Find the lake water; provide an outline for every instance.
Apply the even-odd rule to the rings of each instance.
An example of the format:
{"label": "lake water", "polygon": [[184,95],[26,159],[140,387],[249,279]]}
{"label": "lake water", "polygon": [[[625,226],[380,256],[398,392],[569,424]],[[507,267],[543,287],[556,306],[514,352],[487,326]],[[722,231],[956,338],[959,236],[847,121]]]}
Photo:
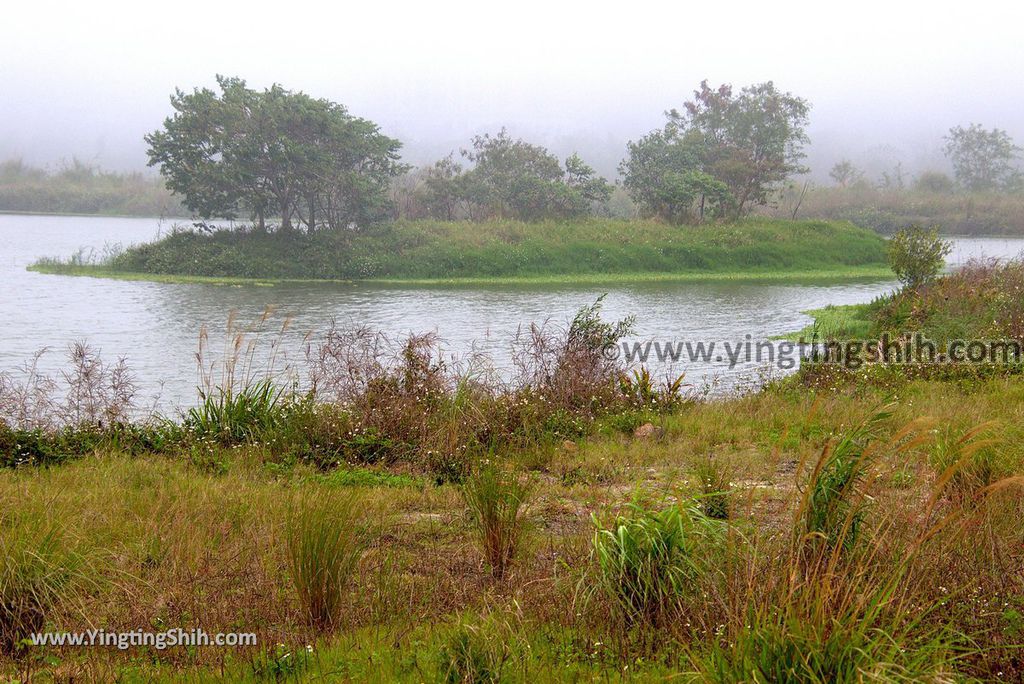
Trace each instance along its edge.
{"label": "lake water", "polygon": [[[255,320],[269,305],[276,312],[271,329],[288,316],[293,320],[282,341],[278,366],[301,367],[305,337],[325,330],[333,318],[341,328],[369,325],[396,337],[411,333],[436,332],[450,354],[463,355],[473,350],[488,354],[499,368],[508,368],[511,342],[518,327],[549,319],[564,325],[578,308],[606,292],[605,316],[613,319],[635,314],[637,340],[754,342],[803,327],[811,320],[800,311],[832,304],[864,302],[895,287],[892,281],[830,285],[810,284],[699,283],[606,285],[601,286],[409,287],[356,284],[282,284],[274,286],[235,286],[134,282],[30,273],[25,267],[42,256],[66,257],[85,247],[101,253],[105,246],[150,241],[173,226],[155,219],[0,215],[0,372],[17,372],[39,348],[50,348],[40,366],[55,377],[63,365],[63,352],[74,340],[86,340],[108,360],[123,356],[136,375],[144,401],[158,397],[162,409],[192,403],[197,382],[196,353],[201,327],[208,326],[213,348],[220,348],[229,312],[236,311],[239,321]],[[661,372],[687,372],[687,379],[697,385],[717,377],[717,386],[727,388],[752,377],[765,360],[745,362],[732,369],[713,360],[698,363],[650,364]],[[1010,257],[1024,250],[1024,239],[956,238],[952,264],[977,256]]]}

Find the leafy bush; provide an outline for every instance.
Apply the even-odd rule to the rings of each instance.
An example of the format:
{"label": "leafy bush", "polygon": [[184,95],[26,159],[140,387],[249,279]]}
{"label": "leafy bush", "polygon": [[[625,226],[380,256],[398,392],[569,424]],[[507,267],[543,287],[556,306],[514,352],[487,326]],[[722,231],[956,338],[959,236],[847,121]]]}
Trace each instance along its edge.
{"label": "leafy bush", "polygon": [[952,250],[951,243],[939,237],[937,227],[927,230],[917,226],[904,229],[896,233],[889,241],[888,254],[889,263],[900,282],[909,289],[916,289],[934,278],[941,270],[945,263],[945,258]]}

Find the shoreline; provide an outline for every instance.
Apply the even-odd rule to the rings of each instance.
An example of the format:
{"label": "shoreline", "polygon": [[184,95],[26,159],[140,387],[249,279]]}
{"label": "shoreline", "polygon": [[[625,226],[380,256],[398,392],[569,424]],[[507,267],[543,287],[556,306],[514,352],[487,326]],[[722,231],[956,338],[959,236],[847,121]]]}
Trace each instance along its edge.
{"label": "shoreline", "polygon": [[849,267],[796,271],[691,271],[674,273],[654,272],[559,274],[529,276],[416,279],[381,278],[377,279],[255,278],[163,274],[117,271],[100,267],[39,264],[27,266],[28,271],[43,274],[101,278],[130,281],[144,281],[171,284],[194,284],[271,286],[293,284],[378,285],[387,286],[454,286],[553,285],[585,285],[647,283],[738,282],[763,283],[834,282],[870,282],[894,279],[891,270],[886,266]]}

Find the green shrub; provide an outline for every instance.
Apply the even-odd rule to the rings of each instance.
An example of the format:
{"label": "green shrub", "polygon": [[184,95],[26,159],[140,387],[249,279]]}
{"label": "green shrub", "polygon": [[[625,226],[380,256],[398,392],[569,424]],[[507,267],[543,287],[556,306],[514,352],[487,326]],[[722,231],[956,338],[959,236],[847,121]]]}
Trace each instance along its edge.
{"label": "green shrub", "polygon": [[888,257],[890,266],[901,283],[911,289],[916,289],[938,275],[945,263],[945,258],[952,250],[951,243],[940,238],[937,227],[929,230],[915,226],[898,231],[890,240],[888,247]]}

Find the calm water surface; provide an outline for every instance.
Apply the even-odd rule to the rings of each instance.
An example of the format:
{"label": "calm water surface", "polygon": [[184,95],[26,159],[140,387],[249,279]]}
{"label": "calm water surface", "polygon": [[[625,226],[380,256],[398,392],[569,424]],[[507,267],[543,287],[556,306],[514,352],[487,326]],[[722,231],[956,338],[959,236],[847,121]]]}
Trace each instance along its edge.
{"label": "calm water surface", "polygon": [[[124,356],[135,373],[144,398],[158,397],[162,409],[193,402],[197,377],[195,353],[201,328],[207,325],[214,348],[220,348],[229,312],[236,311],[240,321],[254,320],[270,305],[278,323],[287,315],[294,319],[282,342],[278,365],[302,366],[305,335],[323,331],[334,318],[339,327],[372,326],[394,336],[434,331],[445,341],[448,353],[458,356],[475,349],[490,356],[498,368],[508,368],[511,342],[518,327],[548,319],[563,325],[577,309],[606,291],[605,317],[637,316],[637,339],[741,341],[749,334],[754,342],[803,327],[811,320],[800,311],[828,305],[862,302],[893,289],[892,281],[833,285],[801,284],[692,283],[585,286],[529,286],[472,288],[375,286],[363,284],[285,284],[273,286],[233,286],[134,282],[30,273],[25,267],[44,255],[66,257],[83,247],[101,253],[105,247],[148,241],[171,229],[171,223],[154,219],[0,215],[0,371],[17,372],[38,348],[48,347],[41,366],[50,374],[59,374],[67,344],[85,339],[108,359]],[[711,362],[660,367],[661,372],[684,371],[695,384],[714,378],[720,387],[729,387],[752,376],[761,364],[750,362],[730,371],[728,365]],[[1024,249],[1024,239],[992,238],[957,238],[951,261],[958,264],[973,256],[1013,257]]]}

